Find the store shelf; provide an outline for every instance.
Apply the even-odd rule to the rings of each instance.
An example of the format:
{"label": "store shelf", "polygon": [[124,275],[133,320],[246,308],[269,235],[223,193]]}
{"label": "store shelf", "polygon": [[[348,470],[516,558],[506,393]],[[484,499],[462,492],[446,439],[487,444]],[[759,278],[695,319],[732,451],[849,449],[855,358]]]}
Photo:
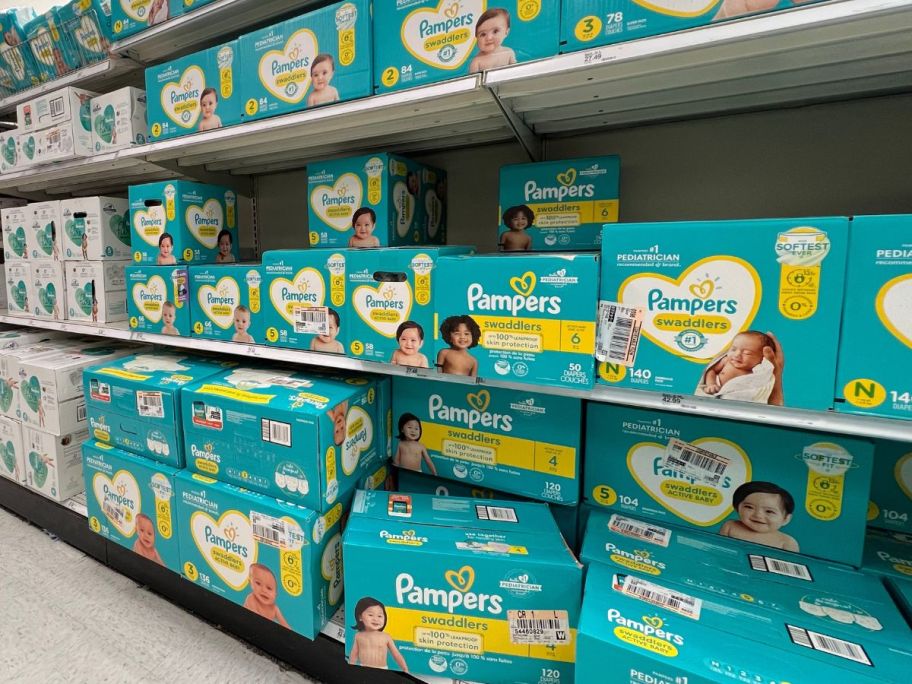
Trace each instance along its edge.
{"label": "store shelf", "polygon": [[225,354],[325,369],[431,379],[441,382],[486,386],[524,391],[534,391],[632,407],[670,411],[830,433],[912,442],[912,421],[897,420],[837,413],[830,411],[812,411],[741,402],[720,401],[715,399],[604,386],[599,385],[590,390],[543,386],[439,374],[431,369],[419,369],[366,361],[340,356],[260,345],[249,345],[198,338],[186,338],[130,331],[125,323],[107,325],[26,318],[0,313],[0,323],[67,332],[79,335],[97,336],[201,352]]}
{"label": "store shelf", "polygon": [[538,135],[545,136],[603,128],[795,105],[903,91],[912,89],[912,3],[908,0],[842,0],[574,53],[488,72],[484,83]]}

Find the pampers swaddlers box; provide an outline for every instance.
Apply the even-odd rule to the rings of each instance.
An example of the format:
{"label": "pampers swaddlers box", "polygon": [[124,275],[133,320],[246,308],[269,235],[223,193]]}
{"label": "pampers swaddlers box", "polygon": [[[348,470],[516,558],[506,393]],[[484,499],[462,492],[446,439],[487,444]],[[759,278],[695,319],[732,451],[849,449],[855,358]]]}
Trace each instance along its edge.
{"label": "pampers swaddlers box", "polygon": [[880,440],[876,440],[875,445],[874,476],[872,480],[871,503],[868,513],[868,524],[875,527],[902,532],[912,533],[912,444]]}
{"label": "pampers swaddlers box", "polygon": [[89,526],[93,531],[151,561],[176,572],[181,571],[178,536],[175,480],[177,469],[133,455],[104,443],[89,440],[82,444],[83,466]]}
{"label": "pampers swaddlers box", "polygon": [[184,181],[164,182],[130,186],[131,238],[134,261],[138,263],[164,265],[181,262],[194,263],[229,263],[237,260],[239,256],[237,198],[235,192],[224,187]]}
{"label": "pampers swaddlers box", "polygon": [[595,403],[588,404],[584,493],[592,503],[623,513],[697,528],[724,536],[860,566],[873,460],[873,445],[865,440],[700,417],[627,408]]}
{"label": "pampers swaddlers box", "polygon": [[370,3],[366,0],[348,0],[286,20],[281,23],[241,36],[240,45],[245,120],[252,120],[326,104],[368,96],[372,92]]}
{"label": "pampers swaddlers box", "polygon": [[912,215],[858,216],[852,219],[850,253],[836,389],[838,411],[912,419],[912,374],[907,372],[912,354]]}
{"label": "pampers swaddlers box", "polygon": [[193,336],[252,344],[265,342],[261,304],[262,270],[258,264],[221,265],[191,266],[189,272],[191,296],[190,300],[191,326]]}
{"label": "pampers swaddlers box", "polygon": [[474,390],[466,385],[396,377],[393,382],[393,428],[397,436],[393,462],[401,468],[429,472],[429,468],[423,457],[425,451],[433,463],[438,476],[550,502],[572,505],[579,501],[582,402],[578,399],[494,388]]}
{"label": "pampers swaddlers box", "polygon": [[344,537],[346,604],[346,655],[350,664],[439,676],[486,682],[508,681],[514,684],[538,684],[543,681],[573,681],[577,621],[580,603],[581,568],[566,545],[547,507],[536,503],[379,492],[358,491]]}
{"label": "pampers swaddlers box", "polygon": [[237,87],[239,44],[237,40],[145,69],[149,139],[153,141],[166,139],[201,131],[207,131],[239,123],[242,115],[242,94]]}
{"label": "pampers swaddlers box", "polygon": [[375,89],[380,92],[417,86],[468,74],[557,54],[559,45],[559,22],[560,0],[504,0],[500,3],[480,0],[401,0],[395,3],[378,3],[375,7],[374,25],[375,35],[374,47]]}
{"label": "pampers swaddlers box", "polygon": [[127,312],[130,328],[137,331],[187,337],[191,335],[189,279],[187,266],[126,266],[126,284]]}
{"label": "pampers swaddlers box", "polygon": [[601,292],[602,308],[598,350],[600,382],[626,387],[821,410],[832,407],[832,391],[846,263],[848,222],[845,218],[801,218],[734,221],[627,224],[607,225],[603,234]]}
{"label": "pampers swaddlers box", "polygon": [[182,0],[165,0],[159,3],[154,0],[111,0],[111,18],[113,33],[116,39],[120,40],[179,15],[183,12]]}
{"label": "pampers swaddlers box", "polygon": [[499,211],[501,220],[498,242],[501,250],[507,251],[599,249],[603,224],[618,222],[620,157],[608,156],[504,166],[500,171]]}
{"label": "pampers swaddlers box", "polygon": [[498,255],[446,257],[438,261],[437,282],[442,284],[435,297],[439,334],[435,331],[438,366],[442,372],[531,383],[589,388],[593,382],[598,280],[598,256],[582,254],[556,254],[552,255]]}
{"label": "pampers swaddlers box", "polygon": [[131,247],[129,199],[106,197],[85,197],[60,201],[60,212],[63,225],[63,257],[66,261],[87,260],[95,261],[106,260],[124,261],[132,257]]}
{"label": "pampers swaddlers box", "polygon": [[323,515],[298,505],[252,492],[182,470],[176,477],[178,517],[182,570],[187,579],[261,616],[313,640],[339,607],[343,593],[340,524],[344,508],[339,502]]}

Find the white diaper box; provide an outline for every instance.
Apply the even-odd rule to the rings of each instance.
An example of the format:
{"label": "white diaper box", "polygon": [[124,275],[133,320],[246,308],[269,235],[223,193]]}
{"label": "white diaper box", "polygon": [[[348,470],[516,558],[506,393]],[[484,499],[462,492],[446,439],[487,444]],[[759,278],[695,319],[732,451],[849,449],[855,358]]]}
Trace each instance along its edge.
{"label": "white diaper box", "polygon": [[27,228],[31,223],[31,210],[24,202],[18,206],[0,205],[0,226],[2,230],[3,253],[5,262],[26,260],[28,256],[27,251]]}
{"label": "white diaper box", "polygon": [[64,501],[84,491],[81,450],[82,444],[88,437],[88,430],[83,430],[58,436],[27,426],[22,426],[22,438],[27,486],[40,494],[57,501]]}
{"label": "white diaper box", "polygon": [[126,304],[125,268],[129,261],[78,261],[66,263],[67,316],[69,320],[79,320],[103,323],[127,320]]}
{"label": "white diaper box", "polygon": [[148,131],[146,115],[146,91],[130,86],[93,98],[91,103],[93,148],[95,155],[132,146],[145,144],[148,138]]}
{"label": "white diaper box", "polygon": [[22,429],[19,421],[0,415],[0,475],[21,484],[26,484],[27,481],[22,444]]}
{"label": "white diaper box", "polygon": [[84,127],[79,120],[65,122],[37,132],[35,136],[35,164],[43,164],[93,156],[93,145],[92,132]]}
{"label": "white diaper box", "polygon": [[7,302],[7,314],[17,316],[31,316],[31,303],[34,298],[32,291],[32,264],[24,261],[9,261],[4,266],[5,295]]}
{"label": "white diaper box", "polygon": [[27,133],[46,129],[67,122],[77,121],[88,113],[86,109],[89,105],[91,98],[96,97],[98,93],[74,87],[67,87],[44,94],[22,103],[17,106],[17,122],[20,132]]}
{"label": "white diaper box", "polygon": [[31,203],[27,206],[29,213],[25,227],[25,236],[28,260],[51,259],[57,261],[62,261],[63,233],[63,224],[60,211],[60,200],[55,200]]}
{"label": "white diaper box", "polygon": [[53,320],[65,320],[67,313],[67,305],[65,271],[64,262],[44,259],[37,261],[30,262],[31,271],[30,296],[31,315],[37,318]]}
{"label": "white diaper box", "polygon": [[103,196],[67,199],[60,201],[60,214],[63,227],[63,258],[68,261],[83,260],[97,261],[104,260],[122,261],[132,259],[130,229],[130,212],[129,199]]}

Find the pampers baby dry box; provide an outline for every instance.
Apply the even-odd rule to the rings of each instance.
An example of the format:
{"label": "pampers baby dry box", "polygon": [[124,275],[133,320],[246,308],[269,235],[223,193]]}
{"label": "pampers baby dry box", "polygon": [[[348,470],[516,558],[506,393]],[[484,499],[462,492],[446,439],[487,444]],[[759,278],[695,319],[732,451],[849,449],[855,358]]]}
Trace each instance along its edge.
{"label": "pampers baby dry box", "polygon": [[396,493],[358,491],[344,537],[346,604],[346,655],[350,664],[409,672],[484,682],[508,681],[515,684],[537,684],[542,681],[572,682],[577,620],[580,602],[581,568],[566,545],[547,507],[542,504]]}
{"label": "pampers baby dry box", "polygon": [[191,322],[193,336],[251,344],[264,342],[261,297],[262,276],[259,264],[194,265],[189,268],[190,290],[192,294],[190,300]]}
{"label": "pampers baby dry box", "polygon": [[869,441],[716,419],[591,403],[587,408],[586,459],[583,494],[593,503],[618,512],[692,527],[750,542],[860,566],[873,460],[873,446]]}
{"label": "pampers baby dry box", "polygon": [[374,4],[374,76],[376,93],[412,87],[553,55],[558,52],[560,0],[503,0],[499,2],[484,0],[400,0],[396,2]]}
{"label": "pampers baby dry box", "polygon": [[852,220],[850,254],[836,385],[836,411],[912,419],[912,373],[908,372],[912,356],[912,215],[857,216]]}
{"label": "pampers baby dry box", "polygon": [[837,343],[843,293],[849,222],[843,218],[800,218],[733,221],[625,224],[606,226],[603,233],[599,347],[599,381],[625,387],[820,410],[831,409]]}
{"label": "pampers baby dry box", "polygon": [[133,330],[141,332],[189,337],[191,333],[190,316],[188,270],[186,266],[140,266],[130,265],[125,268],[127,307],[129,327]]}
{"label": "pampers baby dry box", "polygon": [[232,486],[197,474],[182,471],[177,474],[177,504],[182,573],[187,579],[267,619],[313,640],[338,608],[342,597],[342,565],[340,527],[342,504],[338,503],[323,516],[307,508]]}
{"label": "pampers baby dry box", "polygon": [[242,36],[240,42],[244,119],[251,120],[371,95],[371,32],[370,3],[366,0],[347,0],[287,20],[281,23]]}
{"label": "pampers baby dry box", "polygon": [[868,512],[868,524],[875,527],[901,532],[912,533],[912,443],[906,443],[883,440],[875,440],[874,476],[872,482],[871,500]]}

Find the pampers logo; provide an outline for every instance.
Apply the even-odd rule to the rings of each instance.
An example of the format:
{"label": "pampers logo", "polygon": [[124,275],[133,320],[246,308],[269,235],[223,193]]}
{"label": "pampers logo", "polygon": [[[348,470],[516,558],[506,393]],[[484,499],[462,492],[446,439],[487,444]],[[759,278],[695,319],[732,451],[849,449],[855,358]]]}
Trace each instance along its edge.
{"label": "pampers logo", "polygon": [[104,483],[103,490],[105,500],[130,509],[135,511],[136,505],[134,500],[126,496],[127,492],[127,487],[123,484],[118,485],[113,489]]}
{"label": "pampers logo", "polygon": [[739,303],[736,299],[712,298],[716,288],[717,280],[705,279],[690,285],[688,289],[692,297],[680,297],[670,296],[660,287],[654,288],[649,291],[647,297],[647,304],[649,311],[682,311],[690,314],[707,313],[718,313],[733,315],[737,313]]}
{"label": "pampers logo", "polygon": [[380,538],[384,540],[389,544],[393,544],[411,546],[421,546],[429,542],[428,537],[417,536],[415,530],[404,530],[400,533],[393,533],[383,530],[379,534]]}
{"label": "pampers logo", "polygon": [[578,174],[576,169],[572,167],[556,175],[557,184],[549,186],[541,186],[534,180],[527,181],[524,186],[524,196],[526,202],[539,201],[555,201],[559,202],[569,199],[593,199],[596,194],[596,185],[588,183],[577,184]]}
{"label": "pampers logo", "polygon": [[470,591],[475,581],[475,570],[470,566],[464,566],[458,570],[447,570],[443,575],[451,589],[416,586],[414,577],[408,573],[400,573],[396,578],[396,601],[401,605],[411,605],[440,607],[452,614],[459,608],[497,615],[502,613],[503,598],[497,594],[475,593]]}
{"label": "pampers logo", "polygon": [[214,452],[214,446],[212,443],[208,443],[203,446],[203,449],[199,449],[195,444],[191,444],[191,453],[193,457],[216,463],[221,463],[221,456]]}
{"label": "pampers logo", "polygon": [[638,550],[628,551],[611,542],[605,543],[605,549],[609,554],[612,561],[625,567],[655,575],[659,574],[666,569],[666,564],[660,561],[653,559],[650,551],[646,550]]}
{"label": "pampers logo", "polygon": [[663,655],[672,656],[677,654],[677,647],[683,646],[685,642],[684,637],[665,629],[664,621],[659,616],[642,616],[641,620],[633,620],[625,617],[619,610],[612,608],[607,612],[607,617],[610,622],[616,625],[614,632],[619,639],[631,644]]}
{"label": "pampers logo", "polygon": [[463,424],[470,429],[480,426],[508,432],[512,430],[513,417],[507,414],[491,413],[487,411],[491,399],[489,390],[482,390],[476,393],[467,393],[466,398],[469,408],[446,405],[442,396],[433,393],[428,399],[428,411],[431,419]]}
{"label": "pampers logo", "polygon": [[309,55],[303,53],[300,47],[296,46],[287,52],[287,62],[274,61],[271,66],[271,72],[273,76],[294,72],[296,70],[307,68],[310,64],[311,59]]}
{"label": "pampers logo", "polygon": [[248,558],[248,550],[246,546],[235,541],[238,535],[238,530],[233,524],[228,523],[222,531],[208,524],[204,526],[204,535],[205,541],[214,546],[222,549],[228,552],[237,554],[244,558]]}
{"label": "pampers logo", "polygon": [[401,311],[405,309],[406,303],[397,297],[394,287],[390,285],[381,287],[376,296],[370,293],[366,294],[363,301],[365,306],[368,310],[396,310]]}
{"label": "pampers logo", "polygon": [[333,189],[335,191],[325,190],[320,192],[317,198],[321,206],[354,206],[359,199],[351,191],[347,185],[344,184]]}
{"label": "pampers logo", "polygon": [[561,314],[562,298],[557,296],[532,296],[537,283],[537,278],[534,272],[529,271],[518,277],[510,278],[509,285],[516,295],[506,294],[492,294],[485,292],[483,285],[476,283],[472,283],[467,290],[467,303],[470,311],[505,311],[515,316],[523,311],[544,313],[554,315]]}
{"label": "pampers logo", "polygon": [[211,305],[221,305],[234,306],[236,303],[236,299],[233,295],[230,287],[226,285],[222,285],[215,291],[208,291],[206,294],[206,301]]}
{"label": "pampers logo", "polygon": [[474,24],[475,16],[473,12],[465,10],[460,2],[452,2],[443,8],[443,18],[423,18],[419,24],[419,33],[422,38],[427,38],[443,34],[448,34],[455,29],[470,27]]}

